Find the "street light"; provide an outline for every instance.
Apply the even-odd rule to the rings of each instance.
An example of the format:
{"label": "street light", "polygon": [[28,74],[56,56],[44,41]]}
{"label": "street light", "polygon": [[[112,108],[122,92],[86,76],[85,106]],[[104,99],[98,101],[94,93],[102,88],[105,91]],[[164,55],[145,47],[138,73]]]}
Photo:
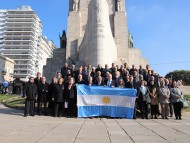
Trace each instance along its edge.
{"label": "street light", "polygon": [[171,74],[171,81],[173,81],[173,74]]}

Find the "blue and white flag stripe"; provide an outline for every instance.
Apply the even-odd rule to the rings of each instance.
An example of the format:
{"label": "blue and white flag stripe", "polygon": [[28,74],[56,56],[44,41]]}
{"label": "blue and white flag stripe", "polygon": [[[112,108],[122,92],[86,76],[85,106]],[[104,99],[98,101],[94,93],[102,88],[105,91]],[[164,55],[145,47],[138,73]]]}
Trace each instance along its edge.
{"label": "blue and white flag stripe", "polygon": [[78,85],[77,88],[77,99],[78,113],[78,117],[83,117],[102,116],[116,117],[129,118],[129,119],[133,118],[136,95],[137,91],[135,89],[117,88],[110,88],[106,87],[94,86]]}
{"label": "blue and white flag stripe", "polygon": [[96,95],[91,96],[87,95],[82,95],[84,96],[78,96],[77,105],[80,106],[112,106],[123,107],[134,108],[135,102],[136,97],[121,96],[117,96],[103,95],[102,96]]}

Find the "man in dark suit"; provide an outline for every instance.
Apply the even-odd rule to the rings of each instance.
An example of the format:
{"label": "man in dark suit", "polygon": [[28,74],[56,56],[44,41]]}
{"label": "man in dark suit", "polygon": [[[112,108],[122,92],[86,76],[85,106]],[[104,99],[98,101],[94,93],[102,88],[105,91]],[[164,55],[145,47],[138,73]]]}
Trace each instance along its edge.
{"label": "man in dark suit", "polygon": [[103,77],[99,76],[98,75],[96,85],[99,86],[104,86],[104,81],[103,83],[102,78]]}
{"label": "man in dark suit", "polygon": [[70,78],[68,86],[66,89],[66,93],[65,91],[66,97],[66,102],[68,102],[68,117],[77,117],[77,89],[75,84],[74,83],[74,79],[72,78]]}
{"label": "man in dark suit", "polygon": [[107,64],[106,63],[104,70],[103,68],[102,77],[106,78],[104,77],[106,77],[106,72],[111,72],[110,69],[109,69]]}
{"label": "man in dark suit", "polygon": [[37,72],[37,76],[34,80],[34,82],[37,86],[38,87],[39,82],[40,84],[41,78],[41,73],[39,72]]}
{"label": "man in dark suit", "polygon": [[115,87],[115,82],[112,78],[112,74],[109,74],[108,77],[108,79],[106,83],[105,82],[105,86],[110,87]]}
{"label": "man in dark suit", "polygon": [[95,86],[94,82],[93,84],[93,79],[91,75],[89,78],[88,76],[88,81],[85,83],[89,86]]}
{"label": "man in dark suit", "polygon": [[142,65],[139,66],[139,70],[138,70],[140,75],[144,75],[144,68],[143,70]]}
{"label": "man in dark suit", "polygon": [[113,74],[115,70],[116,66],[115,63],[112,63],[112,67],[110,69],[111,73]]}
{"label": "man in dark suit", "polygon": [[145,84],[145,81],[143,80],[142,79],[141,84],[138,88],[138,97],[139,105],[141,113],[142,120],[143,119],[145,118],[148,119],[148,114],[150,111],[150,106],[151,100],[149,94],[150,93],[148,88]]}
{"label": "man in dark suit", "polygon": [[34,111],[35,113],[35,101],[37,97],[38,92],[36,84],[34,82],[34,78],[32,77],[30,77],[29,82],[26,83],[24,87],[23,94],[24,99],[25,97],[25,108],[24,117],[28,116],[29,115],[33,116],[35,115]]}
{"label": "man in dark suit", "polygon": [[[130,75],[128,83],[127,81],[125,85],[126,88],[130,88],[137,89],[137,87],[136,83],[135,83],[132,75]],[[134,110],[134,114],[133,119],[136,119],[136,112],[137,104],[138,104],[137,100],[136,100]],[[137,94],[136,96],[136,99],[138,98]]]}
{"label": "man in dark suit", "polygon": [[75,77],[76,72],[75,69],[75,65],[72,65],[71,69],[70,70],[71,73],[70,73],[72,77]]}
{"label": "man in dark suit", "polygon": [[82,76],[82,67],[79,67],[77,71],[75,73],[75,78],[74,76],[75,79],[76,84],[78,81],[78,77],[81,73]]}
{"label": "man in dark suit", "polygon": [[88,82],[89,77],[93,77],[91,75],[91,70],[88,70],[87,73],[88,74],[83,76],[83,77],[86,83]]}
{"label": "man in dark suit", "polygon": [[135,67],[135,65],[132,65],[132,67],[129,71],[129,74],[132,75],[133,75],[135,70],[136,70]]}
{"label": "man in dark suit", "polygon": [[115,82],[115,86],[118,87],[119,85],[119,80],[122,79],[120,75],[120,73],[121,72],[117,71],[116,70],[115,75],[113,79]]}
{"label": "man in dark suit", "polygon": [[60,78],[58,81],[57,85],[55,86],[54,93],[53,102],[54,100],[54,117],[58,117],[57,116],[61,117],[63,112],[64,102],[64,89],[63,78]]}
{"label": "man in dark suit", "polygon": [[[39,72],[37,72],[37,76],[34,80],[35,85],[36,83],[37,89],[38,87],[38,86],[41,81],[41,73]],[[35,105],[37,101],[35,99],[34,101],[34,105]],[[35,110],[37,109],[34,108],[34,112],[37,112]]]}
{"label": "man in dark suit", "polygon": [[66,62],[63,67],[61,69],[61,73],[63,78],[65,79],[69,70],[71,69],[68,68],[68,64]]}
{"label": "man in dark suit", "polygon": [[96,69],[96,74],[99,70],[102,74],[103,70],[102,65],[100,64],[98,64],[98,67]]}
{"label": "man in dark suit", "polygon": [[130,81],[126,82],[125,87],[128,88],[132,88],[137,89],[137,86],[135,81],[134,80],[133,76],[131,75],[129,76],[129,80]]}
{"label": "man in dark suit", "polygon": [[78,75],[78,79],[77,83],[80,84],[86,84],[85,80],[83,80],[83,75],[81,74]]}
{"label": "man in dark suit", "polygon": [[37,112],[38,110],[38,115],[41,115],[42,111],[42,103],[44,106],[43,105],[44,109],[44,113],[46,116],[47,112],[47,107],[48,93],[49,84],[46,82],[46,78],[44,77],[42,77],[42,81],[40,83],[39,81],[38,88],[38,98],[37,100],[38,104],[38,108]]}
{"label": "man in dark suit", "polygon": [[104,82],[104,77],[102,77],[102,73],[99,71],[97,71],[97,75],[94,81],[96,83],[97,83],[97,79],[100,75],[102,78],[102,82]]}

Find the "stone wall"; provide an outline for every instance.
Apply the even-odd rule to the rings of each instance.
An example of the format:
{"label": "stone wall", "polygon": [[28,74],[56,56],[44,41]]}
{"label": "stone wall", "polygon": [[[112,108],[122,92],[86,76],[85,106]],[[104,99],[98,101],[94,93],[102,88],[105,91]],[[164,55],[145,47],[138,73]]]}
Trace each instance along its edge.
{"label": "stone wall", "polygon": [[66,60],[66,49],[60,48],[55,50],[54,49],[53,58],[49,58],[48,57],[46,66],[43,67],[43,75],[46,77],[47,81],[47,82],[51,82],[51,80],[56,74],[56,72],[60,72],[61,70],[61,69],[66,61],[65,58]]}

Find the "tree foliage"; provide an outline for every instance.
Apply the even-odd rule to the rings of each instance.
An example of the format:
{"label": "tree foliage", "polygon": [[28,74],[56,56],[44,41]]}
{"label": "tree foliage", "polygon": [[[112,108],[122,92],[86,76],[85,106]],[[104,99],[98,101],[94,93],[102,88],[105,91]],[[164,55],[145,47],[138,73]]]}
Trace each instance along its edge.
{"label": "tree foliage", "polygon": [[179,81],[177,80],[182,80],[184,85],[190,85],[190,71],[188,70],[177,70],[172,72],[171,72],[166,75],[165,78],[172,78],[172,80]]}

